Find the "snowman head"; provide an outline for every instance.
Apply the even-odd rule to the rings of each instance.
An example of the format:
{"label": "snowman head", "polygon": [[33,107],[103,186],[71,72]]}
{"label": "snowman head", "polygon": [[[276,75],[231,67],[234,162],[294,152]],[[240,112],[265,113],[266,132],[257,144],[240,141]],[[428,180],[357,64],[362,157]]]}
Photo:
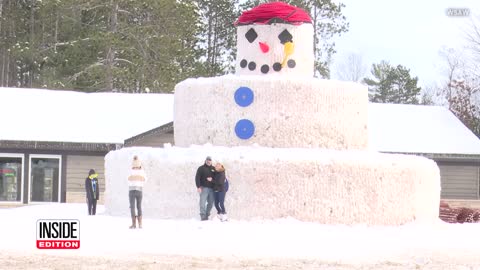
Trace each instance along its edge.
{"label": "snowman head", "polygon": [[235,23],[237,27],[237,47],[236,70],[237,75],[278,75],[283,76],[288,75],[313,77],[314,65],[313,42],[313,28],[310,16],[303,10],[297,7],[281,2],[270,2],[256,7],[243,13]]}

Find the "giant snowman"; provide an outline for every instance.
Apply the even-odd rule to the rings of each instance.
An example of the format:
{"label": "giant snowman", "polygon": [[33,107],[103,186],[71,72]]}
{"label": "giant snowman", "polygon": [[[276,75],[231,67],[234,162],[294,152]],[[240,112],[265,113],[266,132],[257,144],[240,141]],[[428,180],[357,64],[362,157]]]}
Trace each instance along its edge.
{"label": "giant snowman", "polygon": [[313,28],[309,15],[300,8],[279,2],[260,5],[243,13],[237,21],[237,47],[236,74],[211,78],[188,79],[176,85],[174,101],[174,147],[156,148],[126,148],[108,153],[106,160],[106,192],[105,205],[108,214],[129,216],[127,177],[132,156],[137,153],[142,160],[149,179],[145,186],[143,204],[145,218],[199,218],[198,196],[194,182],[195,172],[208,154],[225,164],[231,188],[226,197],[226,208],[231,220],[270,219],[291,217],[304,221],[313,221],[328,224],[398,225],[417,220],[434,221],[438,218],[440,191],[439,169],[433,161],[422,157],[376,153],[368,149],[368,129],[367,124],[368,92],[366,87],[356,83],[314,79]]}

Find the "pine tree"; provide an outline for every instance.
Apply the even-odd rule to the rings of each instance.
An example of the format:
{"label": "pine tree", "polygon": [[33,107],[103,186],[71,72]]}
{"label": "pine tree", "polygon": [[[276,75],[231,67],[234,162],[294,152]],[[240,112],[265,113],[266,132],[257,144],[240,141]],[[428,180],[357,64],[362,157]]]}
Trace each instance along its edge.
{"label": "pine tree", "polygon": [[203,56],[199,72],[203,76],[212,76],[221,75],[233,70],[235,56],[236,30],[233,24],[237,16],[236,7],[238,0],[196,0],[201,18],[202,23],[202,33],[199,47],[203,49]]}
{"label": "pine tree", "polygon": [[418,81],[418,77],[411,78],[409,69],[408,69],[403,66],[399,65],[396,67],[391,66],[387,61],[382,61],[378,64],[373,64],[371,71],[376,80],[365,77],[364,81],[369,87],[369,100],[373,102],[384,103],[409,104],[419,104],[419,96],[421,88],[417,86]]}
{"label": "pine tree", "polygon": [[194,7],[186,1],[162,0],[163,1],[151,0],[138,1],[128,0],[116,0],[104,1],[99,0],[88,2],[90,7],[83,12],[83,20],[88,23],[86,32],[92,41],[91,45],[99,47],[91,50],[97,53],[96,58],[89,57],[90,62],[71,77],[77,81],[92,81],[91,88],[108,91],[133,92],[169,92],[173,90],[175,84],[189,75],[196,62],[192,61],[197,41],[195,37],[198,33],[198,19],[194,11]]}
{"label": "pine tree", "polygon": [[0,72],[0,86],[6,86],[13,87],[17,86],[26,87],[31,87],[33,84],[33,80],[35,73],[33,46],[32,46],[35,41],[35,19],[36,1],[32,0],[28,1],[2,0],[0,6],[0,59],[1,63]]}
{"label": "pine tree", "polygon": [[200,56],[198,48],[200,27],[197,8],[191,1],[183,0],[60,0],[0,0],[0,86],[31,87],[41,87],[57,89],[72,89],[90,92],[95,91],[150,92],[171,92],[176,83],[195,74]]}

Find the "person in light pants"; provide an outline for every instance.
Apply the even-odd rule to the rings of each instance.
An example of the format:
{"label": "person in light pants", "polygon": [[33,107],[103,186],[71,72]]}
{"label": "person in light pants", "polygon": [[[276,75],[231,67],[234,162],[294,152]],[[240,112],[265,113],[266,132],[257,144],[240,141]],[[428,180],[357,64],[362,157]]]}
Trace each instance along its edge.
{"label": "person in light pants", "polygon": [[[146,175],[141,162],[136,154],[133,158],[131,171],[128,177],[129,195],[129,200],[131,216],[132,224],[129,228],[134,230],[136,227],[136,221],[138,218],[138,227],[142,229],[142,206],[141,206],[143,194],[143,186],[147,179]],[[136,205],[137,213],[135,213],[135,203]]]}

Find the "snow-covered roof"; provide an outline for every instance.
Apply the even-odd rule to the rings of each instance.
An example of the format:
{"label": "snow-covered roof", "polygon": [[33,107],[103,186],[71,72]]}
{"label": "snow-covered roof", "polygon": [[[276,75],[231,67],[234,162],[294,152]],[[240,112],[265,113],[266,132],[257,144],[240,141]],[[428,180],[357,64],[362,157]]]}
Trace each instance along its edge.
{"label": "snow-covered roof", "polygon": [[70,91],[61,91],[37,89],[9,88],[0,88],[0,140],[33,141],[96,143],[124,143],[124,140],[171,122],[173,118],[173,94],[135,94],[113,93],[86,93]]}
{"label": "snow-covered roof", "polygon": [[414,153],[443,154],[461,154],[466,155],[473,154],[480,155],[480,140],[455,116],[446,107],[396,104],[386,104],[370,103],[369,108],[369,143],[371,148],[378,151],[389,152]]}

